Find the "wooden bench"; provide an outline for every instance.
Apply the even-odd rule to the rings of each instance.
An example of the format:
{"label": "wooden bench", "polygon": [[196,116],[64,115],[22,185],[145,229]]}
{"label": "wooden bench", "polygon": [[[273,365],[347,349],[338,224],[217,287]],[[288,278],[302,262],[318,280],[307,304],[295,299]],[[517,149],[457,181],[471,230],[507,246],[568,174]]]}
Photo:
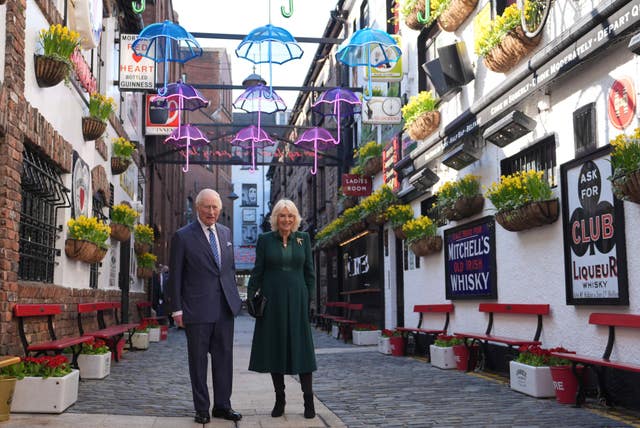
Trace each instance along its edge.
{"label": "wooden bench", "polygon": [[354,325],[362,322],[355,319],[355,313],[361,313],[363,309],[364,305],[363,304],[347,303],[345,307],[346,314],[345,317],[340,317],[334,318],[330,321],[338,326],[338,340],[342,336],[344,342],[346,343],[352,339],[352,333]]}
{"label": "wooden bench", "polygon": [[141,301],[136,304],[141,321],[151,321],[153,320],[158,322],[158,324],[163,324],[167,320],[168,316],[151,316],[150,313],[153,304],[149,301]]}
{"label": "wooden bench", "polygon": [[[472,359],[474,356],[471,348],[475,345],[480,344],[480,348],[482,355],[486,358],[489,342],[507,345],[514,353],[518,352],[514,349],[521,346],[534,345],[540,345],[541,343],[539,339],[542,331],[543,323],[543,315],[549,315],[550,308],[548,304],[519,304],[497,303],[481,303],[479,306],[479,311],[489,313],[489,317],[487,327],[484,334],[478,333],[454,332],[454,335],[463,339],[469,355],[469,363],[468,367],[472,368]],[[491,334],[493,327],[495,313],[507,314],[536,315],[537,319],[537,326],[532,339],[525,339],[502,336],[496,336]]]}
{"label": "wooden bench", "polygon": [[345,302],[329,301],[325,303],[325,312],[318,315],[319,322],[322,329],[331,332],[332,322],[334,319],[343,318],[346,316],[346,309],[347,303]]}
{"label": "wooden bench", "polygon": [[[419,313],[419,319],[417,327],[397,327],[396,330],[401,332],[407,336],[411,336],[413,340],[413,349],[410,349],[409,340],[407,340],[407,354],[415,354],[418,347],[419,336],[423,335],[427,338],[427,342],[423,353],[425,356],[429,357],[429,346],[439,334],[447,334],[450,318],[450,314],[454,309],[454,304],[427,304],[425,305],[415,305],[413,310],[415,313]],[[423,326],[425,315],[434,314],[439,314],[444,312],[445,316],[444,326],[440,329],[423,328]]]}
{"label": "wooden bench", "polygon": [[591,367],[597,376],[599,395],[603,398],[608,406],[614,405],[606,389],[606,374],[605,369],[609,368],[638,373],[640,373],[640,364],[610,359],[615,339],[615,327],[630,328],[640,328],[640,315],[630,314],[608,313],[592,313],[589,318],[590,324],[608,327],[608,340],[602,357],[600,358],[584,355],[569,353],[552,352],[552,355],[564,359],[570,360],[572,364],[572,369],[574,374],[578,380],[578,390],[576,394],[576,405],[579,406],[584,402],[586,397],[585,388],[585,380],[586,370],[582,370],[582,376],[578,375],[577,364],[581,364],[588,367]]}
{"label": "wooden bench", "polygon": [[[91,336],[95,338],[104,340],[117,363],[119,360],[118,344],[125,334],[129,333],[126,339],[131,343],[131,332],[139,325],[134,323],[120,324],[118,316],[118,312],[121,307],[121,302],[96,302],[92,303],[79,303],[77,308],[78,312],[78,328],[81,336]],[[83,323],[83,314],[93,313],[96,312],[97,329],[90,329],[86,332]],[[105,319],[105,313],[112,313],[113,323],[111,326],[107,326]]]}
{"label": "wooden bench", "polygon": [[[87,336],[67,337],[58,339],[55,333],[53,318],[62,312],[62,305],[56,304],[18,304],[14,306],[13,314],[18,320],[19,333],[26,357],[32,352],[35,356],[52,352],[57,355],[61,354],[65,348],[70,348],[72,351],[72,356],[71,367],[78,369],[77,360],[82,348],[81,345],[93,340],[91,336]],[[48,336],[50,340],[42,342],[30,344],[27,338],[27,334],[25,330],[25,320],[33,318],[35,319],[47,317]]]}

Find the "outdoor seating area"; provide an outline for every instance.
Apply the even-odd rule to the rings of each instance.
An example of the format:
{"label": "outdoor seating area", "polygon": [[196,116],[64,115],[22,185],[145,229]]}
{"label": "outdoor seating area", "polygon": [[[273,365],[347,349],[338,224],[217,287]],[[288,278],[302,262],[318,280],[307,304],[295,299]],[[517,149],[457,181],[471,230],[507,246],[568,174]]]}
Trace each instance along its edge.
{"label": "outdoor seating area", "polygon": [[[132,349],[131,339],[133,332],[139,324],[134,323],[120,324],[118,317],[118,312],[121,307],[121,302],[95,302],[93,303],[81,303],[77,305],[78,317],[78,327],[81,336],[91,336],[95,338],[104,340],[112,353],[116,362],[120,360],[123,344],[120,340],[127,339]],[[95,313],[95,322],[90,325],[98,327],[85,332],[83,321],[83,314],[92,314]],[[112,325],[108,326],[105,321],[105,315],[111,314],[113,320]]]}

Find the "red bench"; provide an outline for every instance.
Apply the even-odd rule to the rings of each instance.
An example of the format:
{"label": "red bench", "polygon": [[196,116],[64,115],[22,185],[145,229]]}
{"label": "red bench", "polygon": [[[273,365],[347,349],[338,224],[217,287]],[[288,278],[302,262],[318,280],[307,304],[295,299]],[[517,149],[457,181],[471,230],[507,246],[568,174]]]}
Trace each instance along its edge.
{"label": "red bench", "polygon": [[[514,349],[521,346],[534,345],[540,345],[541,343],[539,339],[542,331],[543,321],[543,316],[549,314],[551,307],[547,304],[518,304],[496,303],[481,303],[479,306],[479,311],[489,313],[489,317],[487,327],[484,334],[478,333],[455,332],[454,335],[463,339],[466,346],[469,352],[469,363],[468,367],[473,367],[471,360],[474,356],[471,348],[477,344],[481,344],[480,348],[484,357],[486,358],[489,342],[502,344],[506,345],[517,353]],[[494,322],[494,313],[509,314],[536,315],[537,319],[537,327],[532,339],[525,339],[502,336],[496,336],[491,334]]]}
{"label": "red bench", "polygon": [[325,304],[325,313],[318,315],[319,324],[323,330],[331,331],[332,323],[333,319],[343,318],[346,314],[346,310],[347,302],[341,302],[327,301]]}
{"label": "red bench", "polygon": [[[71,367],[78,369],[77,360],[82,348],[81,344],[93,341],[92,337],[88,336],[67,337],[58,339],[55,333],[53,318],[62,312],[62,305],[56,304],[17,304],[14,308],[13,312],[18,321],[19,333],[26,357],[32,352],[35,356],[52,352],[57,355],[62,353],[65,348],[70,348],[72,351],[72,356]],[[48,334],[50,340],[32,344],[29,343],[25,329],[25,323],[26,319],[37,319],[47,317]]]}
{"label": "red bench", "polygon": [[[95,338],[104,340],[109,348],[116,362],[118,362],[120,354],[118,344],[127,332],[128,333],[127,340],[131,341],[131,332],[139,325],[134,323],[124,324],[119,324],[118,312],[121,307],[121,302],[96,302],[92,303],[82,303],[78,304],[78,326],[80,334],[84,336],[91,336]],[[85,331],[83,324],[83,314],[91,313],[96,312],[98,329],[90,329],[90,331]],[[105,313],[112,313],[112,317],[114,321],[113,325],[107,326],[105,319]]]}
{"label": "red bench", "polygon": [[606,383],[605,368],[610,368],[633,372],[640,373],[640,364],[610,359],[615,339],[615,327],[628,328],[640,328],[640,315],[630,314],[608,313],[592,313],[589,318],[590,324],[608,327],[608,340],[602,358],[569,353],[563,353],[553,352],[552,355],[571,361],[573,373],[578,380],[578,390],[576,396],[576,405],[579,406],[583,403],[586,397],[585,390],[585,375],[587,371],[583,370],[583,375],[579,377],[576,365],[580,364],[591,367],[596,374],[598,379],[598,385],[599,395],[604,399],[606,404],[610,406],[613,404],[611,398],[607,392]]}
{"label": "red bench", "polygon": [[354,319],[356,312],[361,313],[363,309],[363,304],[347,303],[345,305],[346,317],[335,317],[331,319],[331,323],[336,323],[338,327],[338,333],[337,340],[342,336],[345,343],[352,339],[352,333],[354,325],[360,323],[360,321]]}
{"label": "red bench", "polygon": [[136,304],[141,321],[156,321],[160,324],[163,324],[167,320],[168,316],[151,316],[150,313],[153,304],[149,301],[141,301]]}
{"label": "red bench", "polygon": [[[454,304],[428,304],[426,305],[415,305],[413,310],[415,313],[419,313],[419,319],[417,327],[397,327],[396,330],[402,332],[404,335],[409,336],[413,339],[413,343],[411,346],[408,339],[407,348],[407,354],[415,354],[415,351],[418,346],[419,335],[424,335],[428,338],[427,342],[433,342],[438,334],[447,334],[450,318],[450,314],[454,309]],[[423,328],[424,319],[425,315],[434,314],[445,313],[445,319],[443,327],[440,329]],[[423,354],[429,358],[429,343],[427,343]]]}

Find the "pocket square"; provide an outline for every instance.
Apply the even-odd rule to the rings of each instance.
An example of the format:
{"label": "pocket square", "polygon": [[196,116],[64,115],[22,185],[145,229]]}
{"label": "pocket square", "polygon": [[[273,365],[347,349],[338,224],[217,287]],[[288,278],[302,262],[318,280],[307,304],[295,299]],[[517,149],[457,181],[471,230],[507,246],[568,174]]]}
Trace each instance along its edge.
{"label": "pocket square", "polygon": [[226,245],[228,247],[232,246],[232,243],[231,242],[227,242]]}

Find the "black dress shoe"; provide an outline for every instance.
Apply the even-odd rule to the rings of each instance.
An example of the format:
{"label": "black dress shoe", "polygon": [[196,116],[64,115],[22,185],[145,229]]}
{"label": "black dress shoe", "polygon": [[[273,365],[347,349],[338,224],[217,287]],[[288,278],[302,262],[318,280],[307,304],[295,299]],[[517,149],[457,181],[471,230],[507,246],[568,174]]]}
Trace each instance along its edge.
{"label": "black dress shoe", "polygon": [[194,419],[195,422],[199,424],[206,424],[210,422],[210,415],[209,417],[208,412],[206,413],[204,413],[196,412]]}
{"label": "black dress shoe", "polygon": [[230,408],[228,409],[218,409],[214,408],[212,412],[212,416],[215,418],[223,418],[227,420],[236,421],[238,421],[242,419],[242,415],[239,413]]}

